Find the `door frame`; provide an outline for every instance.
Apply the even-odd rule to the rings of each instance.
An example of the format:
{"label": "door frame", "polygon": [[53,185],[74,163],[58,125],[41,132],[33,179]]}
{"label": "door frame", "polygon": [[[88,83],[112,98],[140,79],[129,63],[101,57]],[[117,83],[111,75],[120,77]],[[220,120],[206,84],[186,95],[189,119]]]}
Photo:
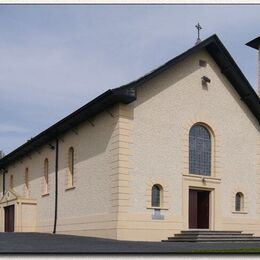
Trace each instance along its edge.
{"label": "door frame", "polygon": [[218,229],[220,230],[222,229],[221,206],[222,202],[221,201],[222,196],[221,195],[221,180],[220,178],[191,175],[183,175],[182,182],[182,226],[181,230],[189,230],[189,189],[210,191],[209,202],[209,230],[214,230]]}
{"label": "door frame", "polygon": [[[213,215],[211,211],[212,207],[211,205],[212,203],[212,196],[211,194],[214,189],[207,189],[203,188],[203,189],[196,187],[189,187],[188,192],[188,229],[191,230],[211,230],[211,222],[212,224],[211,218]],[[205,192],[208,192],[209,207],[208,208],[209,212],[208,221],[208,228],[190,228],[190,195],[190,190]],[[198,210],[197,212],[197,218],[198,216]]]}
{"label": "door frame", "polygon": [[[215,199],[214,201],[215,194],[213,193],[215,192],[214,188],[209,188],[194,186],[188,186],[188,196],[187,205],[188,209],[187,222],[187,229],[190,230],[214,230],[214,207],[215,207],[214,203]],[[199,229],[189,228],[189,190],[207,191],[209,192],[209,228],[207,229]]]}

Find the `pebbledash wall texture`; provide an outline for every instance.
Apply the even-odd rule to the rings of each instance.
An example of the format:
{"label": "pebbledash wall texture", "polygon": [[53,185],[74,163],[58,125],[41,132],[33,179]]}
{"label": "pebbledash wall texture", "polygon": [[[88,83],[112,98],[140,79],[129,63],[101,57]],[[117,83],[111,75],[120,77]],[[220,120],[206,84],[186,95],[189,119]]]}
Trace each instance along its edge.
{"label": "pebbledash wall texture", "polygon": [[[223,70],[202,43],[197,49],[147,80],[139,82],[135,101],[128,104],[116,103],[96,115],[59,135],[59,154],[57,216],[57,233],[102,237],[123,240],[132,240],[159,241],[181,231],[189,229],[189,189],[205,190],[210,192],[209,203],[209,230],[240,230],[260,235],[260,149],[259,120],[248,105],[241,100],[241,96],[223,73]],[[0,183],[2,198],[0,202],[0,230],[5,231],[7,218],[5,208],[14,204],[14,232],[52,232],[54,227],[55,197],[55,150],[50,147],[55,145],[53,140],[42,145],[20,158],[4,164]],[[201,124],[209,130],[211,139],[211,173],[209,177],[189,173],[189,131],[194,124]],[[161,198],[159,206],[152,206],[152,185],[159,185]],[[69,182],[69,150],[71,146],[74,150],[74,160],[73,183]],[[243,207],[238,212],[235,208],[235,198],[237,193],[243,193]],[[48,186],[46,191],[44,162],[47,157],[49,164]],[[208,84],[202,84],[201,78],[206,75],[210,80]],[[200,66],[201,59],[205,65]]]}

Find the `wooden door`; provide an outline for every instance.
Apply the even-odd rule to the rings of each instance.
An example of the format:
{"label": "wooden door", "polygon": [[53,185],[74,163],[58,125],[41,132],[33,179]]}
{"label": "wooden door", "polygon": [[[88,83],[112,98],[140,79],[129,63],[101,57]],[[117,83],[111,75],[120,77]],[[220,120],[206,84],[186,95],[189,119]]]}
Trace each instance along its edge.
{"label": "wooden door", "polygon": [[5,207],[4,206],[5,220],[5,232],[14,232],[14,205],[9,206]]}
{"label": "wooden door", "polygon": [[190,189],[189,192],[189,228],[192,229],[208,229],[209,227],[209,191],[198,190],[194,190]]}
{"label": "wooden door", "polygon": [[209,192],[207,191],[199,191],[198,194],[198,215],[197,219],[198,223],[198,228],[204,229],[208,229],[209,227]]}
{"label": "wooden door", "polygon": [[191,190],[190,188],[189,193],[189,228],[198,228],[197,223],[197,210],[198,212],[197,205],[197,198],[198,200],[197,191],[195,190]]}

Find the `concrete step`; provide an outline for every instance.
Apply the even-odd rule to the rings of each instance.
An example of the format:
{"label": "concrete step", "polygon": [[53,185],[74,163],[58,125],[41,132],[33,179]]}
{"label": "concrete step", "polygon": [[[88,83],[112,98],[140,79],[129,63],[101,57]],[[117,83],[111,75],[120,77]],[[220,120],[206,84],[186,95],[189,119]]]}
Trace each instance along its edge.
{"label": "concrete step", "polygon": [[240,234],[243,232],[241,231],[218,231],[202,230],[188,230],[186,231],[181,231],[180,235],[181,234]]}
{"label": "concrete step", "polygon": [[255,237],[254,238],[253,233],[242,233],[242,231],[219,231],[199,230],[190,230],[186,231],[180,231],[182,232],[171,237],[168,237],[168,240],[163,240],[163,242],[225,242],[256,242],[260,242],[260,237]]}
{"label": "concrete step", "polygon": [[236,236],[238,237],[170,237],[167,239],[172,240],[186,239],[197,240],[224,240],[222,241],[227,240],[246,240],[257,239],[260,237],[255,237],[251,236],[247,237],[240,237]]}
{"label": "concrete step", "polygon": [[246,239],[231,239],[233,238],[226,239],[228,238],[222,239],[183,239],[175,239],[161,240],[164,242],[201,242],[206,243],[219,242],[226,243],[230,242],[235,243],[250,243],[260,242],[260,237],[255,238],[254,236],[254,238]]}
{"label": "concrete step", "polygon": [[246,234],[234,234],[230,235],[224,234],[213,235],[207,234],[201,234],[194,236],[195,235],[184,234],[186,235],[181,234],[177,234],[173,237],[168,237],[168,239],[172,239],[187,238],[249,238],[253,237],[253,234],[248,234],[244,233]]}

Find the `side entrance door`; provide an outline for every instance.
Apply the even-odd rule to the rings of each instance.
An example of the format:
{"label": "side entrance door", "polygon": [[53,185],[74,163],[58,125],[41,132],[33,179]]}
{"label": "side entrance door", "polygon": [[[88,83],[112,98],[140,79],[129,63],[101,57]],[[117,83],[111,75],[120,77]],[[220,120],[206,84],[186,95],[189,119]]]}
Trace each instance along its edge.
{"label": "side entrance door", "polygon": [[5,224],[5,232],[14,232],[14,205],[12,205],[10,206],[4,207],[4,211],[5,219],[4,218]]}
{"label": "side entrance door", "polygon": [[208,191],[200,190],[196,190],[190,189],[189,192],[189,228],[192,229],[208,229],[209,227],[209,196],[210,192]]}

